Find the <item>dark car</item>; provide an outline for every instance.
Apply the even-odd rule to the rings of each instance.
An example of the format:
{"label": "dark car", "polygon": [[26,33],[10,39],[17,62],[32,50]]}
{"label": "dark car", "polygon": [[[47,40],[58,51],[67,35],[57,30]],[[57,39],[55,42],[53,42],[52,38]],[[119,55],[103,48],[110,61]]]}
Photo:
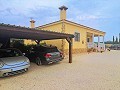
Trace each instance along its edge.
{"label": "dark car", "polygon": [[34,62],[38,65],[47,64],[49,64],[61,61],[63,59],[63,55],[61,51],[56,48],[58,47],[54,46],[50,46],[44,45],[45,46],[40,45],[42,46],[32,46],[30,50],[29,49],[29,53],[28,51],[25,56],[27,56],[30,60],[30,61]]}

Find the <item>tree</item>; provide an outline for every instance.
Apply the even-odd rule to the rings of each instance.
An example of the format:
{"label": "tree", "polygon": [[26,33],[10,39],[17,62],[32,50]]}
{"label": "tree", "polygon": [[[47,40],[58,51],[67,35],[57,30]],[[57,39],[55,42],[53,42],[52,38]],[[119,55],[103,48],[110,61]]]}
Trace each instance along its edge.
{"label": "tree", "polygon": [[119,34],[119,45],[120,43],[120,32]]}
{"label": "tree", "polygon": [[117,45],[118,41],[118,38],[116,36],[116,41],[115,41]]}
{"label": "tree", "polygon": [[106,41],[105,44],[113,44],[113,42],[111,41]]}
{"label": "tree", "polygon": [[113,35],[113,45],[115,41],[114,36]]}

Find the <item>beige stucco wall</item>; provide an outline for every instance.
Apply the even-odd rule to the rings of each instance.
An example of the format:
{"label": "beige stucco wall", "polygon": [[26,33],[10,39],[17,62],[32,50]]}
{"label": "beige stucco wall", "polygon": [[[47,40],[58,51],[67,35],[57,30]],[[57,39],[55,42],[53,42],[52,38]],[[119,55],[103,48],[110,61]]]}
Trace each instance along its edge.
{"label": "beige stucco wall", "polygon": [[86,27],[86,32],[93,33],[95,35],[105,36],[105,33],[100,31],[88,29]]}
{"label": "beige stucco wall", "polygon": [[[65,28],[65,33],[72,34],[74,34],[76,32],[80,33],[80,41],[75,41],[73,37],[73,51],[74,53],[78,51],[77,50],[81,52],[86,50],[87,48],[87,43],[86,42],[87,38],[86,29],[75,25],[64,22]],[[62,23],[59,23],[57,24],[46,26],[42,28],[39,28],[43,30],[48,30],[60,32],[62,31]],[[50,40],[48,41],[49,40],[45,41],[48,45],[49,44],[55,45],[60,49],[62,49],[62,40]],[[69,45],[67,41],[65,39],[64,42],[65,40],[64,48],[66,52],[68,51],[69,47]]]}
{"label": "beige stucco wall", "polygon": [[[61,32],[62,31],[61,27],[62,29],[62,24],[60,23],[58,23],[54,25],[46,26],[39,29],[44,30],[46,30],[58,32]],[[62,42],[62,40],[60,39],[56,39],[58,40],[45,40],[46,44],[49,44],[57,46],[59,49],[63,49],[61,48]]]}
{"label": "beige stucco wall", "polygon": [[24,39],[24,44],[27,45],[36,44],[36,42],[32,40]]}
{"label": "beige stucco wall", "polygon": [[93,40],[92,36],[87,36],[88,39],[89,37],[89,42],[93,42]]}
{"label": "beige stucco wall", "polygon": [[[87,37],[86,33],[86,29],[85,29],[81,27],[76,26],[68,23],[66,23],[65,26],[65,33],[74,34],[76,32],[80,33],[80,41],[75,41],[73,37],[73,49],[78,49],[83,48],[81,49],[86,48],[87,48],[86,43],[86,37]],[[67,40],[65,44],[65,49],[68,49],[69,43],[68,45]],[[85,43],[82,43],[83,42]]]}

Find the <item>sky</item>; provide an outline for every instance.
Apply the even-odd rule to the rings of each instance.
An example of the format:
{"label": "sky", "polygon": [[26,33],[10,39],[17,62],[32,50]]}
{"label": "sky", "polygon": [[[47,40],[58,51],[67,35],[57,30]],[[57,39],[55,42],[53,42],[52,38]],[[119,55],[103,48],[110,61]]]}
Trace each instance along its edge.
{"label": "sky", "polygon": [[42,25],[55,21],[58,21],[60,18],[60,11],[58,8],[63,5],[66,5],[64,6],[68,7],[67,14],[67,20],[69,20],[83,25],[88,26],[92,28],[106,32],[105,39],[105,41],[113,40],[112,39],[113,36],[118,37],[120,32],[120,28],[119,30],[120,24],[120,11],[119,13],[120,5],[120,0],[0,0],[0,23],[4,23],[7,24],[24,26],[29,27],[31,18],[35,20],[36,21],[35,25],[36,27]]}

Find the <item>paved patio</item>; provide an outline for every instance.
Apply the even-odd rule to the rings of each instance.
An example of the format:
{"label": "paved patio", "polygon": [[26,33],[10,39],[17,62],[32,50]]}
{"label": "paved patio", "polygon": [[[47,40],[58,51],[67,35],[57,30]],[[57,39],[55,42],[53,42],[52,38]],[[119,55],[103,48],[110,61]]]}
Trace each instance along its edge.
{"label": "paved patio", "polygon": [[74,55],[73,59],[73,63],[71,64],[68,63],[68,59],[65,59],[61,62],[56,64],[48,65],[38,66],[32,62],[29,71],[23,74],[18,75],[10,77],[2,78],[0,80],[0,90],[120,90],[120,51],[109,51],[111,52],[99,53],[81,54]]}

